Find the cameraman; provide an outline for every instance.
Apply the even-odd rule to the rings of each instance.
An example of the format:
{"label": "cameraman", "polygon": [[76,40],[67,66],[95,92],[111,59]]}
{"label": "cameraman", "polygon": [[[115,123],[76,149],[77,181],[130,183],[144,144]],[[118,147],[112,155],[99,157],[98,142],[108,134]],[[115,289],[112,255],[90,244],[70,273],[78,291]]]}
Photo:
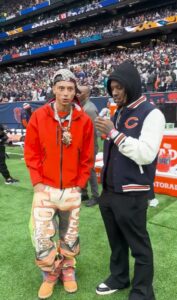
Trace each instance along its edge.
{"label": "cameraman", "polygon": [[0,124],[0,172],[5,179],[5,184],[12,184],[20,181],[11,177],[9,172],[5,161],[6,157],[5,150],[5,144],[8,139],[8,138],[4,130],[4,128],[2,124]]}

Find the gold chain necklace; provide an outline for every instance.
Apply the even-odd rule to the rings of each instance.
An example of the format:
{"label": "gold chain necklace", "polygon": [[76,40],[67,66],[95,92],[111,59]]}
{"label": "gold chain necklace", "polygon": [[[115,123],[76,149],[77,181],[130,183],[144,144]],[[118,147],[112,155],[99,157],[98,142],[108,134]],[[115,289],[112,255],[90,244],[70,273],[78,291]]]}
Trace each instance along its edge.
{"label": "gold chain necklace", "polygon": [[61,119],[58,114],[56,106],[56,103],[54,103],[54,108],[55,118],[58,122],[60,125],[62,132],[62,141],[64,145],[65,143],[66,147],[67,147],[71,145],[72,141],[72,136],[70,130],[71,125],[73,109],[72,110],[72,106],[68,117],[68,126],[64,127],[63,125],[62,127],[62,123]]}

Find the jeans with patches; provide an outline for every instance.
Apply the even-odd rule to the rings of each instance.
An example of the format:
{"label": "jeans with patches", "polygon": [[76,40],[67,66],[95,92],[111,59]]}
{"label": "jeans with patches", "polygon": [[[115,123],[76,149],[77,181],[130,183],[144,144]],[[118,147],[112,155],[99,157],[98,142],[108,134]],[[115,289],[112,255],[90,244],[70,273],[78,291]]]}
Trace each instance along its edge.
{"label": "jeans with patches", "polygon": [[[46,186],[44,191],[34,193],[33,201],[30,224],[32,240],[36,253],[36,263],[43,273],[45,279],[49,281],[56,281],[60,274],[61,269],[66,263],[75,268],[75,257],[79,252],[79,238],[78,233],[80,208],[81,202],[81,195],[76,188],[57,189],[52,187]],[[59,237],[56,241],[54,238],[58,231]]]}

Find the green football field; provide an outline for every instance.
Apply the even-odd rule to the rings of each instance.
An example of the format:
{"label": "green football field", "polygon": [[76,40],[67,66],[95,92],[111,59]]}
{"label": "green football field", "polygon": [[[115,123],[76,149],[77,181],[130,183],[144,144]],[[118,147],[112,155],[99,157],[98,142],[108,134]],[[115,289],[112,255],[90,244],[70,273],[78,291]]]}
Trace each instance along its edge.
{"label": "green football field", "polygon": [[[22,150],[16,147],[6,149],[10,153],[7,162],[11,175],[21,181],[15,185],[5,185],[2,177],[0,174],[0,227],[1,231],[0,238],[0,259],[1,263],[0,272],[0,300],[38,300],[37,292],[41,282],[41,276],[40,272],[34,263],[34,252],[29,235],[28,226],[33,192],[24,162],[18,154]],[[128,299],[128,290],[108,296],[99,296],[95,294],[95,286],[109,275],[109,259],[110,251],[102,220],[100,216],[98,205],[87,209],[82,203],[80,219],[80,230],[81,252],[77,260],[77,276],[79,289],[77,293],[69,295],[63,289],[61,284],[56,285],[53,296],[49,299],[57,300],[61,299],[66,300],[70,299],[85,300],[101,299],[124,300]],[[154,251],[155,270],[154,285],[157,300],[177,300],[177,203],[176,199],[165,195],[156,195],[160,202],[157,208],[149,207],[148,214],[148,227]],[[131,269],[131,277],[133,274],[133,258],[130,259]]]}

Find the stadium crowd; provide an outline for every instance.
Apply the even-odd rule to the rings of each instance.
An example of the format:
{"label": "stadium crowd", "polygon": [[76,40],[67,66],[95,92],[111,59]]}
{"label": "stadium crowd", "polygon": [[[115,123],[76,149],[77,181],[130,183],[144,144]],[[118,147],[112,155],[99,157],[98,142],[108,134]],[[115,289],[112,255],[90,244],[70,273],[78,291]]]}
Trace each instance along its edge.
{"label": "stadium crowd", "polygon": [[[7,5],[7,1],[3,0],[0,8],[0,18],[7,17],[11,18],[15,17],[19,15],[19,11],[23,10],[23,9],[31,7],[43,2],[45,2],[45,0],[29,0],[31,1],[23,0],[19,1],[13,0],[10,1],[10,6],[8,2],[8,7]],[[87,0],[83,3],[85,4],[85,3],[87,4],[81,7],[75,8],[74,8],[68,11],[68,16],[75,16],[79,14],[84,13],[102,6],[100,3],[102,1],[98,0]],[[55,0],[55,2],[60,1],[62,0]],[[126,1],[124,0],[120,0],[120,2]]]}
{"label": "stadium crowd", "polygon": [[[55,12],[48,12],[48,14],[41,14],[38,16],[34,17],[29,21],[28,19],[28,24],[29,22],[33,23],[32,28],[36,28],[40,27],[60,21],[65,20],[68,18],[80,15],[99,8],[102,7],[98,0],[93,0],[95,1],[90,1],[91,3],[81,7],[74,8],[70,10],[65,12],[61,12],[61,8],[55,10]],[[176,13],[177,8],[176,4],[172,6],[167,7],[169,8],[162,8],[158,11],[154,10],[149,11],[142,14],[136,14],[135,16],[126,18],[122,16],[117,17],[119,25],[124,27],[129,26],[135,26],[146,21],[152,21],[160,19],[158,18],[163,18],[167,16],[172,15]],[[26,25],[26,20],[22,22],[21,26]],[[17,29],[19,27],[15,26],[17,27],[13,27],[13,29]],[[8,29],[11,30],[11,28]]]}
{"label": "stadium crowd", "polygon": [[[32,28],[36,28],[39,27],[52,23],[62,20],[66,20],[67,18],[72,17],[89,12],[90,11],[100,8],[102,6],[99,0],[87,0],[89,1],[85,1],[84,6],[80,6],[78,7],[76,3],[76,7],[66,11],[65,10],[63,11],[59,6],[58,10],[56,7],[55,11],[48,11],[50,12],[39,14],[41,15],[33,16],[32,18],[28,19],[28,24],[30,21],[33,25]],[[22,21],[21,26],[26,25],[27,20],[23,20],[25,21]],[[13,26],[13,29],[17,29],[18,28],[17,26]],[[11,30],[10,26],[9,29],[10,30]]]}
{"label": "stadium crowd", "polygon": [[0,18],[13,18],[19,15],[19,11],[20,11],[26,8],[31,7],[40,3],[44,2],[44,0],[22,0],[18,1],[14,0],[8,1],[8,6],[6,0],[2,0],[1,2],[0,11]]}
{"label": "stadium crowd", "polygon": [[25,67],[9,67],[0,74],[0,102],[29,101],[38,101],[51,98],[52,97],[51,88],[51,83],[54,72],[60,67],[69,68],[73,71],[80,85],[91,85],[92,92],[92,96],[106,95],[106,85],[107,79],[115,66],[127,59],[134,61],[135,66],[137,67],[141,75],[142,84],[144,92],[154,91],[158,91],[162,92],[177,89],[177,47],[175,44],[171,44],[160,42],[155,47],[152,45],[142,47],[122,49],[115,48],[107,50],[93,51],[89,53],[82,53],[72,56],[73,55],[54,61],[49,61],[46,63],[34,63]]}
{"label": "stadium crowd", "polygon": [[146,20],[155,20],[155,18],[168,16],[172,14],[175,15],[175,11],[177,11],[177,6],[170,8],[164,8],[154,12],[152,15],[150,11],[142,15],[142,14],[137,16],[125,19],[119,17],[108,19],[103,21],[101,25],[97,22],[88,27],[87,25],[83,26],[81,30],[80,27],[81,26],[70,29],[64,30],[64,29],[56,31],[52,33],[43,35],[43,37],[34,37],[23,42],[21,45],[17,41],[15,45],[9,47],[5,46],[6,47],[1,47],[0,52],[0,60],[2,60],[4,56],[9,55],[27,55],[27,51],[35,49],[42,47],[53,45],[70,40],[80,39],[81,38],[91,36],[97,34],[107,33],[116,30],[120,27],[124,27],[126,29],[129,25],[133,26],[138,25],[141,21]]}

